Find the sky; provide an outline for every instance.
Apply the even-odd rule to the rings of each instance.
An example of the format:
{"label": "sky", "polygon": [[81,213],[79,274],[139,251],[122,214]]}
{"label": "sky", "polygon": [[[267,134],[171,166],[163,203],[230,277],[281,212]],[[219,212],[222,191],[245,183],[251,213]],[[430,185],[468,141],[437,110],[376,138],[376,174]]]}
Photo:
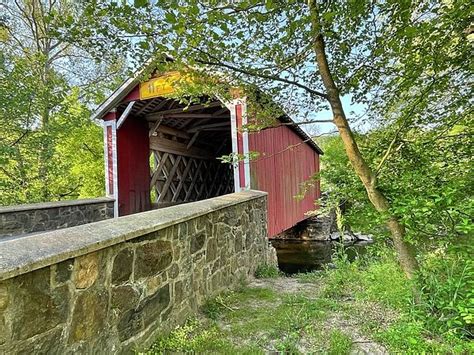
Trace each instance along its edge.
{"label": "sky", "polygon": [[[341,100],[347,116],[349,120],[352,124],[352,128],[364,132],[368,131],[371,127],[366,123],[362,123],[360,119],[355,119],[360,117],[364,114],[365,110],[365,105],[359,104],[353,104],[351,101],[351,95],[347,95],[343,96]],[[336,131],[336,126],[332,123],[316,123],[309,125],[301,125],[301,128],[311,135],[315,135],[326,134]],[[310,119],[325,120],[332,119],[332,115],[331,110],[327,109],[328,110],[321,110],[313,115]]]}

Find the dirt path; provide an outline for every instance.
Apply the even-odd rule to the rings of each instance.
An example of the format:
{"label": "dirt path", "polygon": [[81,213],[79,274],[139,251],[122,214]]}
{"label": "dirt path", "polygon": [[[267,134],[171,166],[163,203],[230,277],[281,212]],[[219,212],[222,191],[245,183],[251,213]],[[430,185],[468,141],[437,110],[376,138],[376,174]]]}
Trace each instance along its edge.
{"label": "dirt path", "polygon": [[357,307],[353,307],[350,299],[342,301],[325,297],[323,283],[317,279],[305,280],[292,277],[276,277],[278,278],[255,279],[235,292],[225,293],[207,302],[199,318],[190,320],[167,336],[158,340],[147,354],[176,353],[189,353],[262,354],[274,353],[297,354],[329,354],[333,355],[356,354],[387,354],[386,349],[366,335],[360,325],[361,317]]}
{"label": "dirt path", "polygon": [[[355,319],[334,310],[328,314],[325,320],[321,324],[327,333],[336,330],[341,332],[348,336],[352,342],[352,347],[349,354],[389,354],[385,347],[372,340],[359,329],[360,319]],[[320,285],[313,283],[304,283],[296,278],[288,277],[280,277],[269,279],[255,279],[249,285],[250,288],[270,289],[282,297],[286,295],[294,295],[305,296],[309,300],[317,300],[320,296],[322,289]],[[307,353],[315,351],[311,347],[312,343],[303,336],[300,341],[299,350],[303,353]],[[348,300],[345,302],[352,302]]]}

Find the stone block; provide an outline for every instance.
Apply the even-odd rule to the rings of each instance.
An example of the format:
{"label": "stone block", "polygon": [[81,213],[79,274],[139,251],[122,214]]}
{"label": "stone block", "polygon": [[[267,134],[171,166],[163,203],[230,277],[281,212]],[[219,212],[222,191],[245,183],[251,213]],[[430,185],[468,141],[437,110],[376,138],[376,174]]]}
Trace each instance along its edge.
{"label": "stone block", "polygon": [[74,266],[74,260],[72,259],[68,259],[56,265],[54,277],[56,283],[60,284],[70,280]]}
{"label": "stone block", "polygon": [[60,354],[62,346],[61,342],[61,338],[63,330],[62,326],[54,329],[37,337],[33,340],[19,344],[19,346],[15,350],[15,355],[45,354]]}
{"label": "stone block", "polygon": [[[10,333],[6,323],[6,321],[5,317],[3,313],[0,313],[0,345],[3,345],[9,338]],[[1,354],[1,349],[0,352]]]}
{"label": "stone block", "polygon": [[139,307],[139,311],[143,317],[145,327],[147,327],[152,323],[157,322],[160,318],[161,313],[170,305],[170,288],[169,283],[159,289],[154,295],[148,297],[143,299],[140,303]]}
{"label": "stone block", "polygon": [[137,307],[140,296],[140,292],[137,289],[130,285],[120,285],[122,286],[113,287],[111,293],[111,308],[118,309],[121,313]]}
{"label": "stone block", "polygon": [[133,309],[126,312],[121,316],[117,325],[117,330],[120,341],[123,342],[131,338],[142,331],[144,327],[142,314],[138,310]]}
{"label": "stone block", "polygon": [[67,286],[62,286],[52,290],[50,286],[50,268],[46,267],[17,277],[11,285],[11,309],[12,335],[15,340],[23,340],[47,331],[66,321],[69,302],[69,294]]}
{"label": "stone block", "polygon": [[115,257],[113,262],[112,275],[112,283],[117,284],[128,281],[132,273],[133,265],[133,257],[134,251],[130,248],[125,248],[120,251]]}
{"label": "stone block", "polygon": [[0,311],[2,311],[6,309],[9,303],[9,297],[8,288],[8,284],[7,286],[8,281],[3,281],[1,282],[0,283]]}
{"label": "stone block", "polygon": [[176,281],[174,285],[174,302],[176,303],[180,303],[184,298],[184,285],[182,281]]}
{"label": "stone block", "polygon": [[92,286],[95,282],[99,274],[99,255],[96,251],[95,253],[90,253],[79,257],[75,259],[75,263],[74,270],[75,270],[74,281],[76,288],[80,289],[84,289]]}
{"label": "stone block", "polygon": [[179,267],[177,263],[174,263],[170,268],[168,272],[169,278],[173,279],[177,277],[179,274]]}
{"label": "stone block", "polygon": [[216,259],[218,255],[218,251],[217,240],[214,238],[208,240],[206,254],[206,261],[209,262],[210,262]]}
{"label": "stone block", "polygon": [[79,293],[76,300],[73,311],[69,339],[70,344],[82,341],[95,341],[101,331],[103,331],[107,321],[108,295],[105,290],[97,290],[92,288]]}
{"label": "stone block", "polygon": [[171,243],[167,241],[158,241],[144,244],[137,246],[136,250],[135,271],[135,279],[153,276],[163,271],[172,263],[173,259]]}

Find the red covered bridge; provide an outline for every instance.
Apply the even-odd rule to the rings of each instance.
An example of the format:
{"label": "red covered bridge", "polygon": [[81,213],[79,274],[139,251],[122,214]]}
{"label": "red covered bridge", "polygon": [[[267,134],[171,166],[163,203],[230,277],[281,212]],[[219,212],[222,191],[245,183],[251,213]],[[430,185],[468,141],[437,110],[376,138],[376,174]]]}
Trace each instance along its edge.
{"label": "red covered bridge", "polygon": [[[300,192],[301,185],[319,170],[319,155],[323,153],[310,137],[286,116],[276,118],[282,125],[252,133],[241,129],[247,122],[246,99],[237,99],[227,102],[206,98],[203,102],[187,106],[165,95],[171,90],[161,76],[140,84],[137,77],[128,79],[106,100],[95,111],[93,118],[103,119],[106,181],[106,194],[115,198],[115,215],[120,216],[183,203],[200,200],[250,188],[268,192],[268,228],[270,238],[292,227],[300,221],[306,218],[305,213],[315,208],[314,202],[320,195],[319,183],[309,188],[303,200],[294,199]],[[224,164],[216,158],[232,153],[241,154],[246,158],[235,164]],[[259,152],[259,157],[249,161],[248,152]]]}

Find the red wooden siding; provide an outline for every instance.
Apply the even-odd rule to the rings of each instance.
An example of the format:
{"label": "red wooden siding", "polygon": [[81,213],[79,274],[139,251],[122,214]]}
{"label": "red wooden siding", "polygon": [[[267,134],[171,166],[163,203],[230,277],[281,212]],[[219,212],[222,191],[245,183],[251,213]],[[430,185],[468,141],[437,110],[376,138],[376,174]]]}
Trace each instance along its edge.
{"label": "red wooden siding", "polygon": [[149,152],[149,129],[146,121],[133,119],[133,117],[129,117],[117,131],[117,151],[118,173],[118,190],[119,212],[120,216],[146,211],[150,209],[150,175]]}
{"label": "red wooden siding", "polygon": [[314,202],[320,195],[319,184],[309,190],[303,200],[297,200],[294,196],[300,192],[300,184],[306,181],[314,174],[319,171],[319,155],[295,133],[289,128],[283,126],[249,134],[249,150],[259,152],[260,156],[250,163],[251,188],[268,192],[268,225],[269,237],[272,237],[293,226],[298,222],[306,218],[305,212],[316,209]]}

